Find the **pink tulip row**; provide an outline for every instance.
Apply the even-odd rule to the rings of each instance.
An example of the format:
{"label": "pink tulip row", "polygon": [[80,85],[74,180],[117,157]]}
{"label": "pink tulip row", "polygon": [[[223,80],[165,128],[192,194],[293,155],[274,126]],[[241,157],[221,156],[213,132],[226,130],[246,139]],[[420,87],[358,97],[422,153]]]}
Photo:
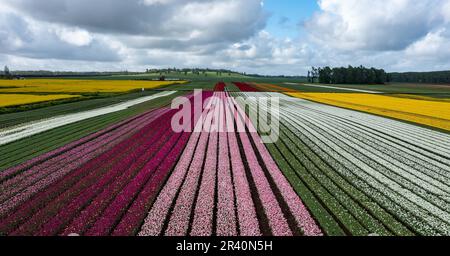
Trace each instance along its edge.
{"label": "pink tulip row", "polygon": [[[72,171],[66,167],[68,164],[81,158],[86,161],[93,158],[102,152],[106,149],[111,147],[121,141],[121,138],[127,136],[143,126],[143,123],[133,122],[118,128],[113,132],[108,133],[59,155],[33,167],[7,180],[0,185],[0,189],[4,192],[0,196],[0,203],[21,191],[50,175],[52,175],[52,179],[56,178],[55,171],[64,170],[64,173]],[[156,118],[155,114],[149,114],[148,117],[143,117],[143,121],[148,122]]]}
{"label": "pink tulip row", "polygon": [[[175,145],[167,155],[151,177],[142,180],[147,180],[142,190],[131,204],[131,206],[125,213],[120,222],[112,233],[112,235],[118,236],[129,235],[134,235],[138,232],[142,222],[156,198],[157,194],[163,186],[165,181],[174,167],[184,148],[194,148],[198,137],[195,133],[192,137],[190,133],[184,133]],[[203,100],[207,100],[211,95],[211,93],[203,93]],[[180,157],[183,159],[187,159],[186,154]],[[193,115],[191,115],[191,121],[193,121]],[[183,160],[178,161],[182,164]],[[195,124],[191,123],[191,127]],[[161,221],[158,225],[162,225]],[[184,152],[190,152],[188,150]]]}
{"label": "pink tulip row", "polygon": [[[234,194],[232,180],[235,180],[240,230],[242,235],[261,235],[258,220],[244,168],[235,134],[220,133],[204,131],[200,134],[194,134],[175,171],[162,191],[147,217],[139,235],[160,235],[165,221],[169,217],[168,227],[164,234],[169,236],[176,235],[187,235],[189,231],[191,212],[194,206],[194,217],[191,224],[192,228],[190,235],[213,235],[214,196],[217,177],[218,190],[217,221],[216,234],[223,235],[237,235],[237,223],[234,205]],[[207,110],[203,114],[208,126],[212,120],[220,120],[222,126],[227,122],[225,112],[228,111],[223,105],[212,102],[216,108]],[[233,174],[232,178],[230,168],[224,170],[222,166],[223,162],[230,163],[230,158],[223,159],[224,152],[228,152],[228,146],[230,146],[232,159]],[[220,174],[216,173],[217,153],[218,148],[218,155],[223,161],[218,165],[221,170]],[[215,96],[221,100],[225,99],[225,93],[216,93]],[[172,212],[168,212],[174,202],[175,204]],[[211,114],[220,116],[217,118],[211,118]],[[197,202],[195,197],[198,192]],[[223,144],[230,140],[229,144]]]}
{"label": "pink tulip row", "polygon": [[103,163],[107,163],[124,153],[132,146],[126,141],[136,141],[149,131],[152,128],[151,125],[147,125],[147,129],[143,129],[128,139],[118,144],[111,150],[90,161],[84,165],[79,165],[78,160],[73,163],[78,166],[77,170],[70,173],[61,180],[52,184],[52,186],[36,195],[32,200],[28,200],[15,211],[6,218],[0,222],[0,231],[9,233],[14,226],[34,213],[51,201],[58,195],[68,189],[81,180],[81,184],[86,184],[94,183],[98,177],[108,170],[108,168],[99,168]]}
{"label": "pink tulip row", "polygon": [[[202,132],[199,143],[197,147],[190,167],[182,187],[181,188],[166,231],[166,236],[174,236],[187,235],[189,225],[192,206],[194,203],[197,187],[199,181],[206,155],[210,132]],[[205,116],[205,126],[208,127],[212,121],[212,114],[214,109],[210,107]]]}
{"label": "pink tulip row", "polygon": [[[270,176],[273,181],[277,186],[292,215],[295,219],[299,228],[301,229],[305,236],[321,236],[323,234],[320,228],[312,217],[308,210],[290,184],[277,165],[267,149],[261,141],[258,134],[251,131],[250,135],[258,151],[266,166]],[[237,110],[249,126],[253,126],[251,122],[247,122],[248,118],[235,101],[234,98],[230,98],[237,108]],[[249,130],[256,130],[255,127],[249,127]]]}
{"label": "pink tulip row", "polygon": [[[252,178],[256,188],[258,196],[264,209],[270,229],[273,235],[280,236],[290,236],[292,234],[287,221],[283,214],[282,210],[271,187],[257,158],[256,152],[252,150],[248,150],[252,148],[252,143],[247,133],[240,132],[239,135],[243,149],[248,149],[243,151],[249,167],[251,176],[246,178]],[[228,100],[230,108],[239,108],[230,97]],[[244,118],[238,112],[235,118]]]}
{"label": "pink tulip row", "polygon": [[[196,148],[201,148],[206,149],[208,135],[204,133],[194,132],[190,137],[185,149],[180,158],[175,168],[150,210],[138,235],[141,236],[157,236],[162,234],[164,224],[172,204],[178,194],[178,190],[183,183],[189,170],[194,170],[195,165],[199,171],[201,164],[199,158],[203,159],[203,154],[196,154]],[[199,122],[206,118],[207,111],[205,111],[200,118]],[[204,94],[204,98],[208,98],[209,95]],[[196,159],[193,160],[194,154]],[[190,165],[192,161],[193,166]]]}
{"label": "pink tulip row", "polygon": [[[223,235],[257,236],[268,233],[278,236],[290,236],[301,232],[306,235],[322,235],[321,231],[298,196],[283,175],[256,133],[244,132],[240,133],[230,132],[217,132],[213,130],[193,134],[178,164],[147,215],[139,235],[165,235],[169,236],[190,235],[198,236]],[[229,97],[228,93],[215,92],[215,102],[211,102],[213,108],[206,109],[202,116],[207,126],[218,119],[221,127],[237,122],[248,123],[248,119],[233,98]],[[257,208],[253,199],[256,195],[261,208]],[[262,225],[270,230],[262,230]],[[248,127],[249,132],[255,127]],[[254,184],[253,192],[250,183]],[[164,231],[164,223],[168,224]]]}
{"label": "pink tulip row", "polygon": [[[236,135],[233,131],[227,134],[221,133],[222,141],[224,142],[221,147],[225,155],[229,147],[229,155],[231,164],[230,168],[225,175],[221,175],[221,171],[219,168],[219,184],[224,184],[224,192],[219,186],[219,200],[217,223],[217,234],[230,235],[234,233],[234,225],[239,225],[240,235],[245,236],[260,236],[261,232],[259,226],[256,210],[254,205],[249,185],[246,176],[244,164],[242,160]],[[230,125],[235,123],[234,117],[231,113],[229,106],[224,105],[224,119],[226,119],[225,124]],[[237,216],[229,212],[233,206],[230,201],[233,201],[233,187],[234,189],[234,197],[236,198]],[[225,102],[227,98],[227,94],[222,94],[220,98]],[[228,215],[220,214],[227,209]],[[224,145],[226,140],[228,140],[228,145]],[[227,177],[229,172],[231,172],[231,177]],[[227,223],[233,226],[227,228]],[[227,183],[231,180],[235,181],[232,183]],[[226,198],[226,200],[220,199],[222,198]],[[230,184],[231,188],[227,185]]]}
{"label": "pink tulip row", "polygon": [[[211,236],[213,228],[213,215],[215,200],[214,196],[215,196],[217,161],[218,133],[216,132],[209,132],[209,140],[204,167],[197,200],[195,203],[195,214],[193,219],[191,235],[194,236]],[[195,191],[191,194],[195,196]],[[173,214],[177,214],[175,211]]]}
{"label": "pink tulip row", "polygon": [[[45,208],[39,212],[42,217],[35,220],[36,223],[47,223],[42,227],[35,227],[35,230],[40,229],[38,235],[53,235],[57,233],[62,224],[73,218],[83,206],[89,203],[90,216],[97,214],[101,211],[102,207],[91,207],[98,204],[93,202],[101,202],[100,205],[107,205],[108,201],[112,197],[119,192],[123,185],[127,183],[134,173],[136,168],[146,160],[146,154],[152,154],[152,152],[147,152],[148,148],[154,148],[156,140],[159,140],[162,134],[162,129],[157,132],[145,134],[140,139],[143,143],[137,147],[133,151],[125,152],[126,156],[119,162],[113,165],[103,176],[99,177],[91,187],[79,193],[74,193],[77,189],[86,185],[87,178],[81,179],[78,183],[56,199],[55,199]],[[23,230],[26,225],[18,229],[18,234],[24,234]],[[89,218],[85,218],[83,223],[86,225],[90,224]],[[94,197],[103,190],[102,195],[97,197],[92,201]],[[49,221],[50,217],[59,211],[59,213]],[[151,129],[155,129],[157,127],[152,123]],[[40,215],[36,213],[32,219]],[[76,230],[75,233],[81,233],[83,232]],[[75,198],[73,196],[77,194],[80,194]]]}

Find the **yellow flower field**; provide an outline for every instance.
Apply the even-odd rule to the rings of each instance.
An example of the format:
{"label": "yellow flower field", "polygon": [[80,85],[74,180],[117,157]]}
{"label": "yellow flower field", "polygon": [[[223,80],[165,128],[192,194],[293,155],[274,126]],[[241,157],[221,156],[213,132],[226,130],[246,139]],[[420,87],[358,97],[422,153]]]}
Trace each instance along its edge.
{"label": "yellow flower field", "polygon": [[141,89],[155,89],[167,85],[185,83],[184,81],[146,81],[124,80],[80,80],[58,79],[31,79],[29,80],[0,80],[0,92],[17,93],[98,93],[118,93]]}
{"label": "yellow flower field", "polygon": [[253,83],[253,85],[257,86],[257,87],[266,91],[283,92],[297,92],[297,90],[287,88],[271,84],[261,83]]}
{"label": "yellow flower field", "polygon": [[436,99],[430,100],[423,99],[414,99],[410,98],[369,94],[356,93],[352,94],[346,93],[288,93],[288,95],[295,97],[335,106],[345,108],[366,112],[383,116],[399,119],[438,128],[445,130],[450,131],[450,103],[444,98],[441,102]]}
{"label": "yellow flower field", "polygon": [[16,94],[0,94],[0,107],[14,106],[26,104],[27,104],[50,101],[63,99],[76,98],[80,96],[78,95],[38,95]]}

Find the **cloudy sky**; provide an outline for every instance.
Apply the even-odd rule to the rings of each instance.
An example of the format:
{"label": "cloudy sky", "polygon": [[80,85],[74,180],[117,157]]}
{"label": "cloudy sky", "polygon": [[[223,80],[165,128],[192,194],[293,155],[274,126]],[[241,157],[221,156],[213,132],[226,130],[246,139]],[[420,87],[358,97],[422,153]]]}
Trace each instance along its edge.
{"label": "cloudy sky", "polygon": [[309,66],[363,65],[384,68],[389,71],[402,71],[441,70],[450,69],[450,0],[263,0],[38,0],[0,0],[0,65],[9,65],[12,70],[72,70],[77,71],[100,70],[126,70],[141,71],[146,68],[167,67],[202,67],[225,68],[252,73],[269,74],[304,75]]}

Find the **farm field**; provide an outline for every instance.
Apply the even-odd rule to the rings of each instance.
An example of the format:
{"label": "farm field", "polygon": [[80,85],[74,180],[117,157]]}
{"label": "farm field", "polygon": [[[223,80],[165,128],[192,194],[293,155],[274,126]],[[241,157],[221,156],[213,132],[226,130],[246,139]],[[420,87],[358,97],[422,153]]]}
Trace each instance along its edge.
{"label": "farm field", "polygon": [[[427,96],[435,98],[450,98],[450,86],[446,85],[419,84],[397,83],[388,83],[379,85],[375,84],[366,85],[338,84],[315,84],[292,82],[285,82],[279,83],[272,83],[272,84],[301,92],[315,92],[346,93],[344,92],[353,93],[358,92],[358,90],[368,91],[385,94],[403,94]],[[357,91],[352,91],[353,89]]]}
{"label": "farm field", "polygon": [[416,98],[403,95],[380,95],[372,94],[350,93],[343,94],[337,93],[288,93],[288,95],[295,97],[335,106],[361,111],[411,122],[429,126],[445,130],[450,131],[450,101],[431,99],[425,97]]}
{"label": "farm field", "polygon": [[56,94],[50,95],[39,95],[17,94],[0,94],[0,108],[2,107],[6,107],[22,105],[41,102],[45,102],[57,100],[75,98],[80,97],[77,95],[68,95],[60,94],[54,95]]}
{"label": "farm field", "polygon": [[345,234],[358,235],[378,234],[383,235],[447,235],[450,231],[449,224],[449,179],[448,181],[450,139],[450,135],[375,116],[294,98],[279,94],[257,93],[236,93],[232,95],[254,100],[253,108],[257,107],[256,97],[281,97],[280,108],[281,118],[280,139],[277,143],[267,145],[268,149],[324,231],[327,235],[341,235]]}
{"label": "farm field", "polygon": [[28,79],[26,80],[0,80],[0,93],[44,93],[48,94],[59,93],[117,93],[129,92],[134,90],[149,89],[154,89],[172,84],[185,83],[184,81],[154,81],[132,80],[110,80],[106,81],[98,80],[87,80],[65,79]]}
{"label": "farm field", "polygon": [[[337,93],[331,88],[321,88],[321,93],[298,92],[293,85],[286,86],[269,80],[249,82],[243,80],[218,82],[213,79],[209,81],[193,81],[188,84],[163,85],[151,90],[71,103],[0,116],[0,235],[65,236],[75,234],[86,236],[357,236],[381,235],[385,236],[450,235],[450,134],[397,120],[398,116],[381,117],[388,112],[421,116],[429,127],[434,119],[447,120],[447,100],[418,94],[389,94]],[[279,140],[263,145],[262,136],[267,135],[267,127],[246,111],[268,107],[260,98],[279,99]],[[188,130],[174,131],[171,122],[182,113],[170,107],[172,100],[182,95],[192,111],[182,119]],[[378,113],[366,113],[361,109],[351,110],[349,106],[331,106],[336,97],[341,102],[357,104],[373,109],[384,108]],[[201,94],[202,109],[197,116],[193,107]],[[259,119],[268,123],[272,116],[257,115]],[[206,89],[198,95],[192,92],[197,88]],[[322,103],[313,97],[321,97]]]}

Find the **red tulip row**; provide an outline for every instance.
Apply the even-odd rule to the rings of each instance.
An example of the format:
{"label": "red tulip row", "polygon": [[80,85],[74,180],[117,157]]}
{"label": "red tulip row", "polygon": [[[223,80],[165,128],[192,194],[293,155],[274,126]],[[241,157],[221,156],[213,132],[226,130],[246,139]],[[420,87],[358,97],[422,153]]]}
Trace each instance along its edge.
{"label": "red tulip row", "polygon": [[260,91],[249,84],[240,82],[234,82],[234,84],[238,87],[240,91],[245,92],[258,92]]}
{"label": "red tulip row", "polygon": [[223,82],[218,82],[215,86],[214,91],[218,92],[222,92],[225,91],[226,84]]}

